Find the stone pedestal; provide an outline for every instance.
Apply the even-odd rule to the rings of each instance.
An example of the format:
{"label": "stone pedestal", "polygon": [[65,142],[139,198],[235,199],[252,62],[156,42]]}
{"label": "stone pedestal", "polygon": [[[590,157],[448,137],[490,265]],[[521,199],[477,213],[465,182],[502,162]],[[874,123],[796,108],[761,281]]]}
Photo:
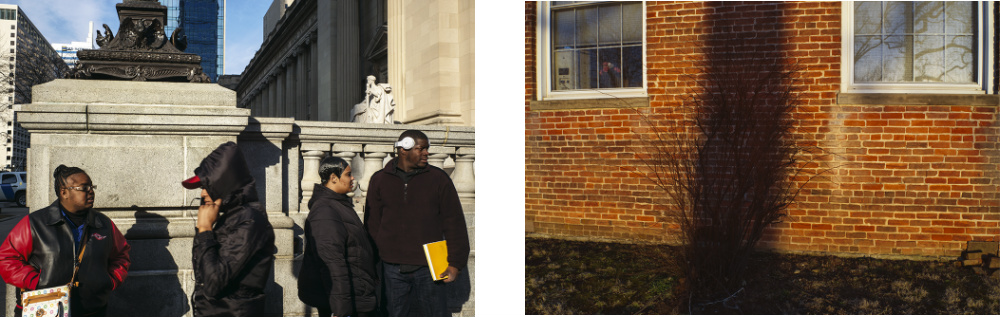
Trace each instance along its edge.
{"label": "stone pedestal", "polygon": [[[52,173],[58,165],[76,166],[86,170],[97,187],[94,208],[111,217],[132,246],[132,264],[127,280],[110,296],[109,315],[141,316],[151,313],[168,316],[191,316],[190,297],[194,285],[191,262],[191,249],[199,191],[183,189],[179,182],[191,176],[201,160],[221,143],[235,141],[241,133],[260,136],[254,144],[239,144],[246,155],[275,232],[278,250],[272,283],[268,288],[267,315],[280,315],[291,308],[288,298],[297,299],[292,264],[293,223],[284,213],[282,191],[272,191],[282,186],[282,141],[291,131],[291,122],[268,122],[248,126],[249,109],[236,108],[235,92],[216,85],[207,84],[80,80],[62,79],[33,87],[34,103],[22,107],[18,114],[19,123],[31,133],[31,146],[28,152],[28,208],[33,210],[46,206],[55,200]],[[7,315],[11,316],[13,302],[8,295]],[[280,161],[261,159],[260,153]]]}

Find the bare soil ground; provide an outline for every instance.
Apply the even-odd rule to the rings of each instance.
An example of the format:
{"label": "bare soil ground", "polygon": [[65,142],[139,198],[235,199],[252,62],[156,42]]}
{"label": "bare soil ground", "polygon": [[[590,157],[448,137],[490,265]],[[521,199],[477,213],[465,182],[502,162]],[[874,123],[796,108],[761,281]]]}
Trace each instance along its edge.
{"label": "bare soil ground", "polygon": [[852,258],[759,252],[753,255],[745,288],[727,301],[710,305],[690,304],[674,295],[681,277],[676,261],[679,249],[669,246],[567,241],[563,240],[526,238],[525,271],[525,313],[530,315],[559,314],[677,314],[699,313],[718,314],[967,314],[990,315],[1000,314],[1000,279],[977,274],[970,268],[957,267],[946,261],[885,260],[865,257]]}

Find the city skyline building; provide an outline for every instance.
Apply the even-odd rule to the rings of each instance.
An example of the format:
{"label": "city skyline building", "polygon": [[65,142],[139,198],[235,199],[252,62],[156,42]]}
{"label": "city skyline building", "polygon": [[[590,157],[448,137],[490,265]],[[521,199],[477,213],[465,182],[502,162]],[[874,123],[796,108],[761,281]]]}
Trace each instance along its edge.
{"label": "city skyline building", "polygon": [[52,46],[71,70],[80,62],[77,56],[77,51],[88,49],[95,49],[93,37],[94,35],[94,22],[90,20],[89,28],[87,37],[85,41],[73,41],[70,43],[53,43]]}
{"label": "city skyline building", "polygon": [[162,0],[161,4],[167,7],[167,24],[164,32],[169,35],[179,26],[183,27],[182,31],[186,36],[188,45],[184,52],[197,54],[202,57],[202,70],[208,75],[212,82],[218,82],[218,76],[225,73],[224,60],[225,38],[225,14],[226,0]]}
{"label": "city skyline building", "polygon": [[26,149],[30,146],[28,133],[17,124],[15,104],[31,103],[31,87],[60,77],[69,72],[69,67],[58,53],[17,5],[0,4],[0,140],[3,144],[4,157],[0,167],[4,170],[21,171],[25,169],[27,160]]}

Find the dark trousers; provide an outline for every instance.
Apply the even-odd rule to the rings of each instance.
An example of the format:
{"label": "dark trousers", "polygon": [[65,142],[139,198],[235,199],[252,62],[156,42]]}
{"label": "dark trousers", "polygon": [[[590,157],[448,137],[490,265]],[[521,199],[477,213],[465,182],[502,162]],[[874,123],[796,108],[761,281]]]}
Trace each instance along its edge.
{"label": "dark trousers", "polygon": [[434,282],[427,267],[423,267],[411,272],[405,272],[400,269],[400,265],[384,263],[384,275],[386,290],[386,298],[389,317],[406,317],[410,316],[431,317],[447,317],[451,316],[447,309],[447,300],[444,282]]}

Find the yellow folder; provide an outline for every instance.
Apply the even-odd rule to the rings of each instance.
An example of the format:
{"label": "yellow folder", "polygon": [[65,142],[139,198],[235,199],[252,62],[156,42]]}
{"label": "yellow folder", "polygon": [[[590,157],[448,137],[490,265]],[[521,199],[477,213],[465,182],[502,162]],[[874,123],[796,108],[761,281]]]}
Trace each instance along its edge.
{"label": "yellow folder", "polygon": [[443,280],[439,276],[444,273],[448,266],[447,255],[447,248],[445,240],[424,244],[423,247],[430,272],[434,281]]}

